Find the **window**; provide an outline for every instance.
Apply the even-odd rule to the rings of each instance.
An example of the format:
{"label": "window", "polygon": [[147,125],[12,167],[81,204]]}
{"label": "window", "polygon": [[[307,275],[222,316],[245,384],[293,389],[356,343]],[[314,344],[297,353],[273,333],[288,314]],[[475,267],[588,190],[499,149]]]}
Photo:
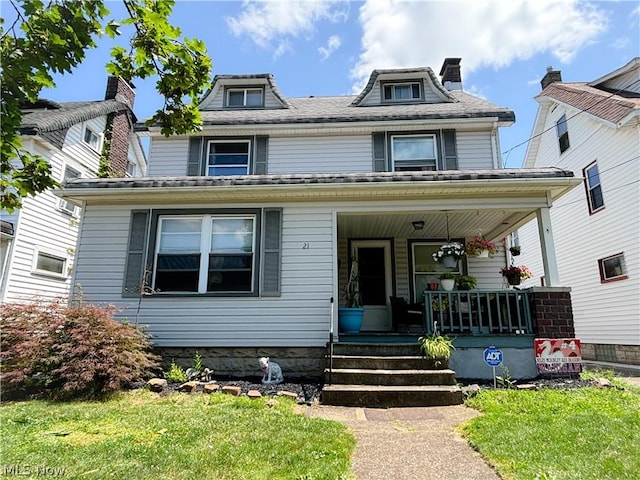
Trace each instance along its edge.
{"label": "window", "polygon": [[412,101],[421,99],[421,91],[419,82],[411,82],[409,83],[405,83],[389,84],[383,85],[383,101],[401,102],[402,101]]}
{"label": "window", "polygon": [[33,269],[33,273],[67,278],[67,266],[68,260],[66,256],[57,255],[52,253],[36,250],[35,263]]}
{"label": "window", "polygon": [[606,282],[622,280],[628,278],[626,272],[626,267],[623,253],[618,253],[618,254],[598,260],[601,280],[602,283]]}
{"label": "window", "polygon": [[462,262],[458,263],[457,271],[445,267],[440,263],[434,261],[432,255],[439,249],[443,242],[425,243],[427,242],[411,242],[411,258],[412,280],[413,301],[421,301],[424,291],[428,289],[430,283],[439,283],[439,275],[446,272],[462,274],[461,266]]}
{"label": "window", "polygon": [[[61,199],[59,203],[59,209],[66,213],[71,215],[78,216],[80,207],[78,204],[70,200]],[[64,172],[63,184],[70,181],[81,177],[81,172],[71,167],[66,166]]]}
{"label": "window", "polygon": [[259,88],[240,88],[238,89],[227,89],[227,107],[263,107],[263,89]]}
{"label": "window", "polygon": [[569,139],[567,123],[564,113],[556,123],[556,127],[559,144],[560,149],[560,153],[562,153],[568,149],[570,145],[569,143]]}
{"label": "window", "polygon": [[126,176],[129,177],[134,177],[136,172],[136,165],[134,162],[128,161],[127,163],[126,172]]}
{"label": "window", "polygon": [[391,154],[395,171],[436,170],[437,161],[436,150],[436,142],[435,135],[408,135],[404,136],[392,136],[392,150]]}
{"label": "window", "polygon": [[234,175],[244,175],[248,174],[249,168],[249,155],[250,141],[210,141],[208,145],[207,176]]}
{"label": "window", "polygon": [[254,291],[256,220],[254,215],[244,216],[200,215],[196,216],[160,216],[159,221],[154,277],[154,290],[161,292],[192,292],[197,293],[220,292],[240,292],[249,293]]}
{"label": "window", "polygon": [[585,186],[587,194],[589,210],[592,213],[604,208],[604,204],[601,183],[600,184],[599,173],[597,163],[594,162],[583,170],[583,175],[585,179]]}
{"label": "window", "polygon": [[98,134],[88,127],[85,127],[84,136],[84,142],[91,146],[95,151],[100,151],[100,137]]}

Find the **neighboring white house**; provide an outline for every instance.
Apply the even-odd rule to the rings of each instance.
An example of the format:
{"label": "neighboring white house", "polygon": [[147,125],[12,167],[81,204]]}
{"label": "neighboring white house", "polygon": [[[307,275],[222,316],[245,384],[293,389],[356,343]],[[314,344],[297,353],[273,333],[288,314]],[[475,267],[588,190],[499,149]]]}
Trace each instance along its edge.
{"label": "neighboring white house", "polygon": [[[50,163],[53,178],[62,183],[75,178],[95,177],[98,171],[101,155],[105,155],[114,174],[120,176],[140,176],[146,174],[146,160],[138,139],[132,131],[135,120],[132,112],[134,93],[131,87],[123,81],[111,76],[108,82],[105,100],[61,103],[43,99],[24,107],[20,131],[23,147],[31,153],[40,155]],[[71,277],[81,215],[79,203],[58,198],[50,190],[36,195],[23,198],[22,208],[10,214],[2,212],[2,236],[0,302],[22,302],[36,299],[50,300],[68,297],[71,284]]]}
{"label": "neighboring white house", "polygon": [[[543,91],[534,98],[540,103],[525,161],[526,169],[553,166],[573,171],[578,177],[583,177],[583,188],[576,188],[556,203],[551,214],[561,284],[571,285],[576,335],[581,339],[585,358],[640,365],[640,58],[636,57],[625,65],[591,82],[562,82],[560,72],[550,69],[542,81]],[[527,264],[535,273],[542,272],[537,227],[531,223],[518,232],[522,253],[517,262]],[[529,282],[538,285],[546,280],[536,277]]]}
{"label": "neighboring white house", "polygon": [[[468,258],[455,269],[475,276],[496,302],[507,286],[499,270],[507,264],[503,240],[514,229],[535,216],[546,231],[552,202],[577,184],[572,173],[558,169],[501,170],[499,128],[514,123],[514,112],[462,91],[459,59],[446,59],[438,79],[430,68],[375,70],[358,96],[288,98],[279,91],[272,75],[218,75],[199,105],[205,123],[200,135],[163,137],[158,127],[139,125],[139,134],[150,138],[149,178],[78,180],[69,183],[60,196],[84,203],[84,216],[74,280],[81,284],[86,301],[116,303],[122,317],[147,325],[156,345],[170,358],[190,358],[197,349],[219,372],[241,374],[256,371],[255,358],[268,354],[280,360],[288,372],[321,372],[325,346],[332,329],[338,336],[337,309],[353,256],[357,257],[360,270],[359,287],[366,311],[362,331],[398,335],[390,299],[400,297],[424,310],[425,289],[445,270],[430,257],[448,239],[466,240],[480,234],[500,245],[500,253],[491,259]],[[527,368],[534,370],[532,328],[512,326],[507,303],[502,303],[499,331],[505,336],[519,334],[527,345]],[[557,278],[551,235],[544,234],[546,269]],[[439,326],[445,331],[471,331],[472,324],[451,319]],[[462,359],[464,348],[455,351]]]}

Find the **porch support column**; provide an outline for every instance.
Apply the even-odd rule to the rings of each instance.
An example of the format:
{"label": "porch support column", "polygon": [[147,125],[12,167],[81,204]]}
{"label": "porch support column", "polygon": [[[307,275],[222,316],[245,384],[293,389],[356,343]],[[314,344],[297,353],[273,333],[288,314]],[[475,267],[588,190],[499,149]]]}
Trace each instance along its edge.
{"label": "porch support column", "polygon": [[544,267],[545,281],[546,286],[559,286],[559,276],[552,230],[550,211],[550,207],[543,207],[536,211],[539,236],[543,263]]}

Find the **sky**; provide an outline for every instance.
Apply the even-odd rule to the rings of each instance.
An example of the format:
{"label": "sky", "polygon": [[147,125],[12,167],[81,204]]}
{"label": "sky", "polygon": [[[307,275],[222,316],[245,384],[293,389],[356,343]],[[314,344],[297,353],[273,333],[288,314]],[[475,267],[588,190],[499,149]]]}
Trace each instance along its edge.
{"label": "sky", "polygon": [[[282,94],[288,97],[358,94],[375,68],[404,68],[428,66],[438,75],[445,57],[461,57],[463,90],[515,111],[517,123],[500,131],[501,150],[506,167],[521,167],[539,104],[532,98],[540,92],[540,81],[549,66],[561,71],[563,81],[592,81],[625,64],[640,54],[640,1],[603,1],[597,2],[564,0],[400,1],[387,0],[347,1],[312,0],[296,1],[195,1],[177,0],[171,20],[186,37],[197,37],[204,41],[213,60],[213,74],[272,73]],[[41,96],[58,101],[103,99],[107,75],[105,67],[113,41],[105,36],[97,48],[88,52],[86,61],[71,74],[55,77],[57,89],[43,91]],[[135,113],[139,119],[146,119],[163,104],[154,89],[155,79],[136,81]],[[106,1],[114,19],[124,18],[124,10],[120,1]],[[119,42],[126,42],[126,30]],[[4,10],[8,4],[3,1],[0,5]]]}

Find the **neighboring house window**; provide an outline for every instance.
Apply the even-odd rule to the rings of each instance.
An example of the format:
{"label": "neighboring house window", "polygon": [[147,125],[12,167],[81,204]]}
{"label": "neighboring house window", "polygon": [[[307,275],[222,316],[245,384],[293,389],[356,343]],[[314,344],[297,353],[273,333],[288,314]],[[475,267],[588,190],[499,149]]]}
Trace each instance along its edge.
{"label": "neighboring house window", "polygon": [[430,170],[436,170],[437,161],[436,150],[436,140],[435,135],[414,135],[392,136],[391,155],[392,155],[393,167],[395,171]]}
{"label": "neighboring house window", "polygon": [[[61,199],[59,203],[59,209],[66,213],[71,215],[78,216],[80,207],[78,204],[70,200]],[[66,166],[64,172],[63,184],[70,181],[81,177],[81,172],[71,167]]]}
{"label": "neighboring house window", "polygon": [[394,102],[420,100],[421,98],[420,82],[411,82],[407,83],[387,84],[383,85],[383,101],[389,101]]}
{"label": "neighboring house window", "polygon": [[556,127],[559,144],[560,149],[560,153],[562,153],[568,149],[570,145],[569,142],[569,137],[567,123],[565,115],[562,115],[556,123]]}
{"label": "neighboring house window", "polygon": [[67,277],[67,268],[68,260],[66,256],[63,256],[44,251],[36,250],[36,252],[33,269],[33,273],[58,277],[65,278]]}
{"label": "neighboring house window", "polygon": [[256,229],[256,215],[237,216],[198,215],[200,216],[160,216],[159,221],[154,277],[154,290],[161,292],[185,292],[204,293],[211,292],[246,293],[254,291]]}
{"label": "neighboring house window", "polygon": [[622,280],[628,278],[627,275],[623,252],[618,254],[598,260],[601,280],[603,282]]}
{"label": "neighboring house window", "polygon": [[100,135],[88,127],[85,127],[84,136],[84,142],[88,144],[94,150],[100,152]]}
{"label": "neighboring house window", "polygon": [[585,180],[585,185],[587,193],[588,203],[590,213],[593,213],[603,208],[604,208],[604,203],[601,183],[600,182],[598,166],[596,162],[583,169],[583,173]]}
{"label": "neighboring house window", "polygon": [[126,172],[126,176],[129,177],[134,177],[136,172],[136,165],[134,162],[128,161],[127,163]]}
{"label": "neighboring house window", "polygon": [[245,175],[249,173],[249,163],[250,141],[210,141],[208,144],[207,167],[207,176],[233,175]]}
{"label": "neighboring house window", "polygon": [[421,301],[424,291],[429,290],[429,284],[439,284],[439,276],[443,273],[455,273],[462,274],[461,266],[463,262],[458,262],[457,270],[454,271],[433,260],[432,254],[438,251],[443,242],[428,243],[426,242],[410,242],[411,259],[410,263],[413,301]]}
{"label": "neighboring house window", "polygon": [[226,98],[228,107],[259,107],[263,106],[263,89],[259,88],[243,88],[233,89],[227,89],[227,96]]}

